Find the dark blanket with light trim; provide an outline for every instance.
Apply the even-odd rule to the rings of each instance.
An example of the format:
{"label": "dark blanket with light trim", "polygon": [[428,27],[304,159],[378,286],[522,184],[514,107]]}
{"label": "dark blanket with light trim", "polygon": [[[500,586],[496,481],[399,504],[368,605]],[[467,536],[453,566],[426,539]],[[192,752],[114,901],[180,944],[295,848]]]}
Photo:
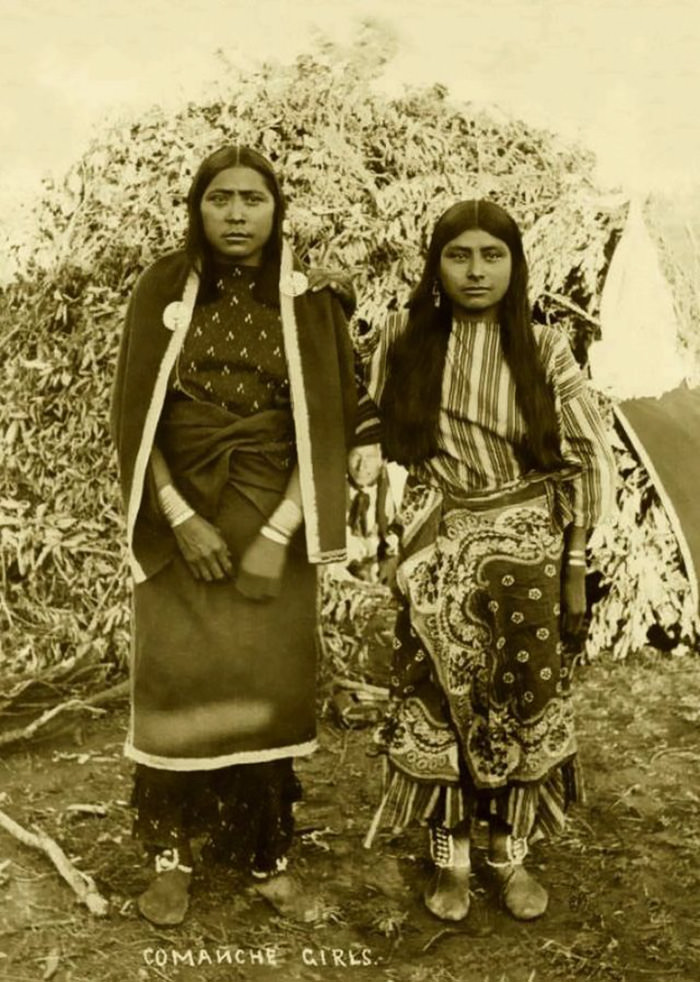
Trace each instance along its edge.
{"label": "dark blanket with light trim", "polygon": [[[143,764],[170,770],[201,770],[302,755],[314,750],[316,689],[316,569],[305,558],[303,548],[289,548],[278,596],[262,604],[246,599],[237,591],[232,578],[208,584],[194,579],[179,554],[159,573],[133,588],[132,713],[126,755]],[[217,520],[236,565],[260,518],[248,500],[229,485],[225,487]]]}
{"label": "dark blanket with light trim", "polygon": [[700,388],[691,388],[684,384],[658,398],[647,397],[623,401],[616,410],[619,421],[633,444],[656,486],[681,544],[681,551],[697,598],[697,582],[700,569],[700,433]]}
{"label": "dark blanket with light trim", "polygon": [[[206,769],[309,753],[315,738],[315,682],[316,572],[305,556],[303,530],[298,531],[288,549],[278,597],[262,604],[246,599],[235,588],[235,576],[214,584],[195,580],[176,548],[164,569],[135,586],[133,603],[132,716],[126,754],[142,764],[173,770]],[[240,418],[212,404],[168,400],[157,438],[178,484],[201,513],[215,523],[227,543],[234,568],[279,501],[289,478],[289,410],[272,410]]]}
{"label": "dark blanket with light trim", "polygon": [[[316,465],[313,469],[320,544],[320,558],[338,558],[345,548],[346,454],[356,429],[357,395],[354,354],[342,306],[334,294],[328,289],[315,293],[308,291],[293,299],[308,417],[309,444]],[[129,303],[113,391],[111,430],[116,445],[123,498],[127,508],[136,471],[136,461],[149,411],[153,412],[153,395],[160,367],[172,334],[163,323],[163,313],[168,304],[181,300],[190,264],[182,250],[159,259],[140,276]],[[135,524],[133,552],[148,577],[154,574],[172,557],[172,544],[154,517],[154,501],[147,480]]]}

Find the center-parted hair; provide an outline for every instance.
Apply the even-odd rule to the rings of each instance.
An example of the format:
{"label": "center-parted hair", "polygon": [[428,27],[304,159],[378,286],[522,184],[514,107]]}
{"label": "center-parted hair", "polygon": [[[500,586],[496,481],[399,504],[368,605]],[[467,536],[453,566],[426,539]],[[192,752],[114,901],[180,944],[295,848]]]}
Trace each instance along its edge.
{"label": "center-parted hair", "polygon": [[271,306],[279,306],[278,287],[283,235],[282,231],[286,205],[277,175],[271,163],[257,151],[245,146],[232,145],[221,147],[203,160],[194,176],[187,196],[188,226],[185,242],[185,249],[191,262],[200,275],[199,302],[207,303],[217,296],[215,254],[205,235],[201,212],[201,203],[206,190],[217,175],[225,170],[236,167],[250,168],[260,174],[273,197],[275,205],[272,230],[263,252],[260,273],[256,278],[253,294],[257,300]]}
{"label": "center-parted hair", "polygon": [[546,378],[532,326],[528,287],[528,269],[519,228],[511,216],[499,205],[487,200],[470,200],[455,204],[442,215],[434,228],[421,278],[410,298],[408,325],[389,351],[386,381],[381,400],[384,451],[389,458],[405,465],[418,463],[436,453],[442,384],[447,347],[452,326],[452,305],[440,282],[440,258],[446,245],[465,231],[478,228],[503,241],[511,251],[512,267],[508,289],[497,307],[503,353],[514,379],[517,404],[525,421],[527,434],[523,446],[515,448],[523,469],[554,470],[562,463],[553,391]]}

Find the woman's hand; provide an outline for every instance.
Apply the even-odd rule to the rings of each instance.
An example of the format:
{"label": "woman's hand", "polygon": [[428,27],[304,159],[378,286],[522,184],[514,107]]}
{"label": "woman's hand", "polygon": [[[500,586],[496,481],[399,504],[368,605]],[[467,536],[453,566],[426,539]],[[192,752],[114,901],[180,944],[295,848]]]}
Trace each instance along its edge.
{"label": "woman's hand", "polygon": [[562,633],[574,637],[580,634],[583,626],[586,609],[586,591],[585,586],[586,568],[582,565],[573,566],[565,564],[563,572],[562,585]]}
{"label": "woman's hand", "polygon": [[235,584],[237,590],[248,599],[261,601],[273,598],[279,595],[282,575],[287,555],[287,546],[271,540],[259,533],[243,554]]}
{"label": "woman's hand", "polygon": [[317,267],[306,270],[306,274],[311,292],[318,292],[324,288],[328,288],[335,293],[342,303],[350,305],[355,305],[355,292],[351,277],[344,270]]}
{"label": "woman's hand", "polygon": [[208,582],[217,581],[230,577],[233,572],[233,565],[228,547],[219,530],[200,515],[196,514],[172,529],[181,552],[194,578]]}

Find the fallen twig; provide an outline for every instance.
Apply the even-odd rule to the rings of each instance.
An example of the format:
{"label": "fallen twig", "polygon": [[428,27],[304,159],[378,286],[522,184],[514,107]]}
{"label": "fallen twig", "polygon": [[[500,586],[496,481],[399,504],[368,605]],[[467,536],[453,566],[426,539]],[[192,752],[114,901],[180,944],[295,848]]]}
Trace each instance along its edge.
{"label": "fallen twig", "polygon": [[591,962],[591,958],[586,956],[580,955],[573,951],[572,947],[567,947],[563,944],[553,939],[547,939],[541,946],[541,950],[546,951],[551,951],[565,958],[565,959],[574,961],[583,965],[589,965]]}
{"label": "fallen twig", "polygon": [[101,917],[106,916],[108,912],[108,902],[99,892],[92,878],[78,869],[72,864],[59,845],[48,835],[36,827],[34,832],[29,831],[17,823],[0,809],[0,826],[6,831],[25,845],[42,851],[47,855],[63,878],[71,887],[80,901],[94,914]]}
{"label": "fallen twig", "polygon": [[61,953],[59,948],[53,948],[45,959],[45,968],[42,977],[42,982],[46,982],[54,977],[59,968]]}
{"label": "fallen twig", "polygon": [[36,733],[40,729],[61,713],[69,711],[78,711],[83,710],[98,715],[105,711],[97,707],[128,694],[129,690],[129,682],[125,681],[93,695],[82,699],[72,699],[46,710],[41,716],[34,720],[25,727],[12,730],[0,735],[0,748],[8,746],[13,743],[31,739]]}
{"label": "fallen twig", "polygon": [[679,968],[675,969],[662,969],[658,968],[650,969],[635,967],[634,971],[639,974],[652,975],[656,977],[663,975],[675,975],[680,976],[680,972],[684,970]]}
{"label": "fallen twig", "polygon": [[323,828],[313,828],[306,831],[299,830],[299,836],[305,843],[309,843],[325,851],[330,851],[331,847],[327,842],[323,841],[323,836],[338,836],[340,834],[327,825]]}
{"label": "fallen twig", "polygon": [[129,680],[125,680],[95,694],[87,697],[82,701],[89,706],[99,706],[117,699],[128,696],[130,689],[130,684]]}
{"label": "fallen twig", "polygon": [[99,817],[105,817],[107,814],[107,807],[100,805],[82,804],[81,803],[68,805],[65,809],[66,813],[84,815],[89,815]]}
{"label": "fallen twig", "polygon": [[332,680],[338,687],[352,690],[361,693],[371,695],[376,698],[384,699],[388,698],[389,694],[388,688],[346,678],[336,677]]}
{"label": "fallen twig", "polygon": [[40,729],[62,712],[82,710],[84,709],[95,714],[99,714],[105,711],[90,706],[83,700],[72,699],[46,710],[41,716],[30,723],[24,728],[12,730],[0,736],[0,748],[19,741],[31,739],[36,733]]}
{"label": "fallen twig", "polygon": [[663,756],[674,756],[681,757],[685,759],[696,760],[700,760],[700,754],[694,751],[682,748],[667,747],[657,751],[651,756],[650,761],[654,763]]}
{"label": "fallen twig", "polygon": [[611,806],[610,811],[616,807],[632,794],[640,790],[641,786],[639,783],[631,785],[623,792],[617,797]]}
{"label": "fallen twig", "polygon": [[422,953],[425,953],[445,935],[452,935],[460,933],[459,929],[450,927],[447,927],[440,930],[429,939],[422,948]]}
{"label": "fallen twig", "polygon": [[75,918],[68,919],[37,921],[17,927],[15,927],[0,931],[0,938],[11,937],[27,932],[34,932],[40,929],[62,927],[75,924]]}

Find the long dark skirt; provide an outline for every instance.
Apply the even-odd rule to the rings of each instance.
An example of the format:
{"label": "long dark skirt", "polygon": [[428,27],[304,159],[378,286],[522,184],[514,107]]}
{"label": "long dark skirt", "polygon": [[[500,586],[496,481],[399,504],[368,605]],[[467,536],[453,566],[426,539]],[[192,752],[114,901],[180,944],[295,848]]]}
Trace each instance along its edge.
{"label": "long dark skirt", "polygon": [[[132,666],[132,718],[125,753],[135,761],[150,767],[176,771],[212,770],[236,764],[260,763],[309,753],[315,748],[316,606],[316,572],[305,557],[302,532],[298,534],[289,549],[279,597],[262,603],[248,600],[236,591],[233,579],[211,583],[195,580],[180,555],[154,577],[135,586]],[[264,520],[258,511],[238,490],[227,484],[216,522],[228,543],[235,565]]]}
{"label": "long dark skirt", "polygon": [[[133,833],[151,849],[182,845],[193,836],[206,836],[205,856],[243,868],[273,873],[290,845],[294,827],[292,807],[302,792],[293,770],[293,758],[313,751],[316,745],[316,570],[306,559],[302,530],[290,545],[279,597],[262,603],[248,600],[236,591],[233,579],[216,583],[196,581],[179,555],[159,573],[134,589],[131,726],[124,752],[137,763],[133,797],[136,814]],[[235,565],[265,519],[242,492],[229,484],[224,490],[216,522],[228,543]]]}

